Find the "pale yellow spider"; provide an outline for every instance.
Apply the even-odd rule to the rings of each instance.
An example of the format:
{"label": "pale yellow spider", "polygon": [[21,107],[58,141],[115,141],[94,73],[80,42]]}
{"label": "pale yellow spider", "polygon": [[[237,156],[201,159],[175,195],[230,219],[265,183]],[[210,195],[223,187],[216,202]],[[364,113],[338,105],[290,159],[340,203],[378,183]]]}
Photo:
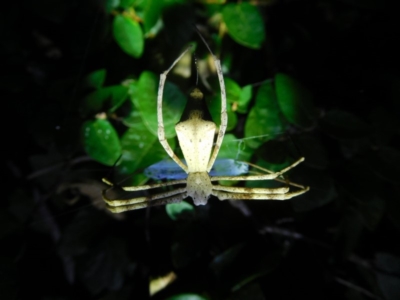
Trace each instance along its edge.
{"label": "pale yellow spider", "polygon": [[[301,158],[289,166],[278,172],[272,172],[250,164],[254,167],[269,172],[268,174],[229,176],[210,176],[209,174],[214,164],[223,140],[228,120],[226,108],[226,95],[224,81],[220,61],[212,52],[201,35],[200,36],[212,55],[218,76],[221,92],[221,124],[219,128],[215,146],[213,147],[217,126],[213,121],[205,119],[208,114],[202,92],[196,87],[191,91],[189,100],[180,122],[176,124],[175,128],[180,146],[184,156],[186,164],[176,156],[165,137],[162,107],[163,91],[167,75],[176,64],[191,47],[187,48],[160,77],[159,87],[157,99],[158,139],[165,150],[175,163],[179,165],[187,175],[187,179],[175,180],[163,183],[122,187],[126,191],[141,191],[181,184],[187,185],[170,191],[125,200],[115,199],[109,199],[106,195],[106,191],[103,191],[103,198],[111,212],[116,213],[158,205],[180,202],[188,196],[192,198],[195,205],[205,205],[212,194],[221,200],[286,200],[304,193],[310,188],[286,181],[287,185],[291,185],[300,188],[292,193],[288,186],[276,188],[253,188],[224,186],[211,183],[223,180],[243,181],[248,180],[280,180],[277,178],[299,164],[305,158]],[[114,186],[108,179],[102,179],[107,185]]]}

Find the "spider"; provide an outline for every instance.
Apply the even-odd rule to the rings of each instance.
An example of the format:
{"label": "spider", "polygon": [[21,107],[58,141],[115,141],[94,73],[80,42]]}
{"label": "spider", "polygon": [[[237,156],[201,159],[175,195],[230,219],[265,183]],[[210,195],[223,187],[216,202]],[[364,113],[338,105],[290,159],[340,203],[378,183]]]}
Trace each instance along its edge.
{"label": "spider", "polygon": [[[180,121],[175,126],[177,136],[186,164],[174,153],[165,136],[162,107],[164,85],[168,74],[180,59],[192,48],[191,44],[160,77],[157,100],[158,136],[159,141],[167,153],[172,159],[188,176],[184,179],[174,180],[167,182],[134,186],[121,187],[126,191],[141,191],[177,185],[187,185],[169,191],[125,200],[109,199],[106,195],[107,190],[103,190],[103,198],[111,212],[116,213],[159,205],[180,202],[187,197],[191,197],[195,205],[205,205],[212,194],[221,200],[286,200],[304,193],[310,188],[286,181],[287,185],[291,185],[300,188],[295,191],[290,191],[289,187],[269,188],[256,188],[224,186],[212,183],[223,180],[232,181],[261,180],[277,180],[283,182],[279,177],[302,162],[304,158],[300,158],[289,166],[277,172],[272,172],[252,164],[248,164],[255,168],[269,173],[265,174],[230,176],[213,176],[209,174],[215,162],[225,134],[228,120],[226,106],[226,93],[220,60],[214,55],[203,37],[199,34],[206,47],[212,56],[217,73],[221,92],[221,121],[219,129],[211,118],[205,103],[203,94],[197,86],[189,93],[189,99]],[[110,186],[114,185],[108,180],[103,177],[103,182]],[[215,144],[213,148],[215,134],[217,135]]]}

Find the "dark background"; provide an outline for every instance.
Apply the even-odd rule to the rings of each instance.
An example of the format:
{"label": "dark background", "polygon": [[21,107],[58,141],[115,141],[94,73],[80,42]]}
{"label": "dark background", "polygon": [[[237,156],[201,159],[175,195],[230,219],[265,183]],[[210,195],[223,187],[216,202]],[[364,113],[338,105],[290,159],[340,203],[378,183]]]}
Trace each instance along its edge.
{"label": "dark background", "polygon": [[[399,44],[400,28],[398,10],[388,1],[328,0],[259,2],[259,9],[265,21],[267,39],[261,50],[255,51],[236,44],[227,36],[221,49],[233,57],[231,75],[241,86],[271,78],[277,72],[284,72],[296,78],[313,92],[318,118],[314,127],[306,129],[292,127],[292,141],[310,163],[296,170],[292,176],[312,188],[309,194],[286,202],[247,202],[239,208],[213,198],[206,207],[196,207],[195,217],[172,221],[161,207],[115,215],[108,214],[102,205],[100,179],[110,173],[110,169],[89,159],[81,146],[80,127],[85,120],[79,113],[79,105],[86,92],[77,89],[84,75],[101,68],[107,69],[107,84],[116,84],[131,74],[140,74],[144,69],[159,73],[166,68],[160,61],[171,61],[195,35],[189,24],[195,23],[207,27],[207,4],[190,2],[164,13],[165,28],[153,39],[147,40],[144,56],[136,60],[124,54],[114,42],[111,31],[112,15],[106,13],[101,1],[40,0],[9,3],[1,8],[1,97],[3,104],[3,195],[0,210],[0,298],[8,299],[147,299],[149,277],[158,277],[174,270],[178,279],[166,289],[155,295],[153,299],[164,299],[180,293],[195,293],[210,299],[292,299],[300,296],[314,299],[399,299],[400,275],[400,188],[399,116],[400,102]],[[240,126],[235,133],[240,137]]]}

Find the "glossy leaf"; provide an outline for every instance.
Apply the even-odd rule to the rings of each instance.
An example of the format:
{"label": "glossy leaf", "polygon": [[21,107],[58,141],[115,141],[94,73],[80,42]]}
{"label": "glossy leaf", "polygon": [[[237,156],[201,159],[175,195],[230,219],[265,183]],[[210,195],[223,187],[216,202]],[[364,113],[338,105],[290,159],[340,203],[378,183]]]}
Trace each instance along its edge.
{"label": "glossy leaf", "polygon": [[[139,169],[144,168],[168,157],[168,155],[159,142],[157,137],[149,132],[148,128],[143,123],[139,111],[133,111],[130,120],[130,128],[125,132],[121,139],[122,154],[121,161],[118,167],[123,174],[130,174]],[[172,148],[175,149],[175,140],[173,139],[169,141]]]}
{"label": "glossy leaf", "polygon": [[110,86],[99,89],[93,92],[86,96],[83,107],[86,112],[99,112],[103,108],[107,108],[108,112],[113,112],[123,104],[128,97],[128,88],[124,86],[120,85],[113,85],[115,86]]}
{"label": "glossy leaf", "polygon": [[106,69],[101,69],[93,72],[86,76],[85,81],[85,86],[93,88],[98,89],[102,87],[106,77]]}
{"label": "glossy leaf", "polygon": [[[157,114],[157,102],[158,80],[157,76],[151,72],[145,71],[141,75],[137,84],[137,95],[132,95],[131,99],[139,111],[144,123],[150,132],[155,136],[157,136],[158,129]],[[178,87],[170,82],[166,82],[163,95],[163,116],[165,132],[167,139],[176,136],[175,127],[176,123],[178,123],[181,117],[186,101],[185,97]]]}
{"label": "glossy leaf", "polygon": [[138,58],[142,56],[144,49],[144,40],[142,30],[138,22],[127,16],[121,15],[117,15],[114,20],[113,27],[113,32],[115,40],[124,52],[136,58]]}
{"label": "glossy leaf", "polygon": [[121,152],[121,145],[119,140],[118,135],[111,123],[108,120],[99,119],[92,121],[88,121],[83,124],[82,129],[83,141],[84,147],[89,156],[95,160],[106,165],[112,166],[116,162],[120,156]]}
{"label": "glossy leaf", "polygon": [[315,112],[312,103],[312,93],[304,87],[296,80],[287,74],[281,73],[277,73],[275,76],[275,84],[277,99],[282,112],[286,119],[291,123],[301,127],[309,127],[314,124]]}
{"label": "glossy leaf", "polygon": [[232,38],[238,43],[244,46],[255,49],[259,49],[265,39],[264,23],[260,13],[256,7],[246,2],[242,2],[237,4],[229,4],[225,5],[223,11],[222,10],[223,19]]}
{"label": "glossy leaf", "polygon": [[175,203],[167,204],[166,207],[166,211],[169,217],[173,220],[193,218],[195,211],[193,205],[190,204],[184,201],[183,201],[179,203]]}
{"label": "glossy leaf", "polygon": [[273,86],[271,82],[267,82],[262,85],[258,91],[255,102],[255,104],[249,113],[245,126],[245,137],[247,145],[252,148],[257,148],[264,142],[273,139],[285,131],[286,125],[276,99],[276,95]]}

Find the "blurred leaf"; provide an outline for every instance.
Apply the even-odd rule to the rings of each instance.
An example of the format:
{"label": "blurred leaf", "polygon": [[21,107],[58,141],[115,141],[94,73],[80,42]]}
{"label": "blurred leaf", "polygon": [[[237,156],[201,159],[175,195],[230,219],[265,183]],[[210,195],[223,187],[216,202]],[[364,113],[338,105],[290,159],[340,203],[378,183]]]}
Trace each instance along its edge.
{"label": "blurred leaf", "polygon": [[93,72],[86,76],[85,81],[85,85],[88,87],[97,89],[101,88],[105,80],[106,76],[106,69],[101,69]]}
{"label": "blurred leaf", "polygon": [[175,242],[172,243],[171,248],[171,256],[173,265],[176,269],[180,269],[185,268],[189,266],[201,257],[202,253],[209,245],[209,240],[207,235],[201,227],[195,222],[185,222],[185,226],[181,226],[176,229],[174,238]]}
{"label": "blurred leaf", "polygon": [[79,264],[78,269],[82,281],[91,294],[95,295],[104,290],[119,290],[123,286],[125,273],[129,272],[136,266],[131,263],[127,254],[127,249],[124,242],[120,239],[112,237],[105,237],[98,246],[93,249],[90,254],[86,256],[83,262]]}
{"label": "blurred leaf", "polygon": [[236,245],[219,255],[211,262],[209,266],[217,280],[217,283],[221,285],[221,288],[232,291],[237,291],[247,284],[264,275],[270,272],[279,265],[282,255],[281,251],[275,248],[273,249],[268,249],[262,244],[249,243],[241,245],[241,244]]}
{"label": "blurred leaf", "polygon": [[373,172],[383,179],[396,185],[400,182],[400,152],[396,149],[389,147],[382,147],[374,153],[376,155],[371,155],[369,161],[370,166]]}
{"label": "blurred leaf", "polygon": [[[17,190],[13,191],[8,198],[8,200],[10,204],[8,209],[10,213],[14,215],[19,222],[23,223],[27,221],[32,215],[35,208],[35,204],[32,200],[25,192],[26,191],[21,190]],[[2,227],[6,227],[8,226],[4,226]]]}
{"label": "blurred leaf", "polygon": [[82,126],[82,131],[83,141],[84,147],[89,156],[95,160],[106,165],[111,166],[117,161],[121,154],[121,145],[119,140],[118,135],[111,123],[107,120],[97,119],[93,121],[89,121],[85,122]]}
{"label": "blurred leaf", "polygon": [[237,260],[240,253],[244,248],[246,244],[238,244],[229,248],[225,251],[214,257],[214,258],[210,265],[210,268],[214,273],[217,277],[219,277],[223,276],[223,272]]}
{"label": "blurred leaf", "polygon": [[[134,104],[140,112],[142,119],[147,128],[154,136],[158,136],[157,107],[157,101],[158,79],[152,72],[144,71],[140,76],[138,83],[137,95],[132,95],[131,98]],[[181,117],[186,101],[185,97],[176,85],[169,82],[166,82],[164,89],[162,106],[165,132],[166,137],[169,138],[176,136],[175,127],[176,123],[178,123]]]}
{"label": "blurred leaf", "polygon": [[254,282],[247,284],[242,287],[241,288],[234,291],[226,300],[249,300],[247,299],[256,300],[266,300],[266,298],[261,287],[259,283],[255,282]]}
{"label": "blurred leaf", "polygon": [[[159,142],[157,137],[149,132],[148,128],[144,125],[142,120],[138,111],[134,109],[129,117],[130,118],[124,121],[131,126],[124,134],[121,139],[122,156],[119,164],[118,165],[119,170],[124,174],[131,174],[137,170],[144,168],[164,159],[169,157]],[[175,148],[175,138],[168,141],[173,149]]]}
{"label": "blurred leaf", "polygon": [[366,123],[360,119],[356,116],[346,111],[335,110],[331,110],[321,119],[320,124],[322,129],[328,134],[338,139],[352,139],[365,137],[369,133],[369,129]]}
{"label": "blurred leaf", "polygon": [[205,298],[196,294],[181,294],[177,295],[167,298],[167,300],[207,300],[207,298]]}
{"label": "blurred leaf", "polygon": [[345,210],[342,214],[342,218],[339,225],[338,229],[336,233],[339,245],[338,250],[340,250],[342,256],[347,258],[350,254],[354,252],[355,249],[359,243],[359,240],[363,231],[363,222],[361,214],[353,208],[350,208]]}
{"label": "blurred leaf", "polygon": [[245,141],[248,146],[252,148],[257,148],[264,142],[273,139],[284,132],[286,127],[283,117],[277,102],[275,91],[271,82],[267,82],[260,87],[257,93],[255,103],[248,116],[245,126]]}
{"label": "blurred leaf", "polygon": [[383,294],[387,300],[395,300],[400,299],[400,258],[391,254],[387,253],[377,253],[375,263],[378,268],[384,272],[377,271],[376,274],[378,283]]}
{"label": "blurred leaf", "polygon": [[316,208],[320,207],[332,201],[337,195],[334,182],[331,176],[326,172],[312,169],[302,168],[297,167],[292,170],[289,176],[290,180],[294,182],[302,184],[310,187],[309,191],[300,197],[295,198],[290,201],[295,212],[302,212],[309,211]]}
{"label": "blurred leaf", "polygon": [[137,0],[117,0],[120,1],[119,6],[120,7],[124,9],[127,9],[133,6]]}
{"label": "blurred leaf", "polygon": [[376,107],[370,114],[371,125],[374,138],[377,142],[379,144],[385,145],[389,143],[395,136],[400,125],[400,121],[398,117],[396,117],[396,110],[389,111],[388,109],[381,107]]}
{"label": "blurred leaf", "polygon": [[90,245],[100,236],[104,234],[102,232],[107,223],[103,213],[92,208],[85,208],[87,209],[78,211],[68,225],[63,233],[58,252],[64,257],[81,255],[89,251],[90,251]]}
{"label": "blurred leaf", "polygon": [[143,35],[142,30],[138,22],[129,17],[122,15],[117,15],[114,20],[113,27],[113,32],[115,40],[124,52],[136,58],[141,57],[144,49],[144,39]]}
{"label": "blurred leaf", "polygon": [[376,254],[376,258],[375,263],[378,268],[384,271],[394,274],[400,275],[400,258],[396,256],[389,253],[383,253],[381,252]]}
{"label": "blurred leaf", "polygon": [[242,113],[247,113],[248,109],[248,106],[252,97],[252,87],[251,85],[247,85],[243,87],[240,94],[240,98],[238,102],[237,112]]}
{"label": "blurred leaf", "polygon": [[99,89],[87,95],[84,101],[84,110],[87,112],[99,112],[103,107],[106,104],[109,112],[113,112],[123,104],[128,97],[128,88],[124,86],[120,85],[113,85],[115,86],[110,86]]}
{"label": "blurred leaf", "polygon": [[264,161],[273,165],[277,165],[286,166],[288,158],[290,157],[290,153],[287,145],[287,141],[273,140],[269,140],[261,145],[255,152],[256,155]]}
{"label": "blurred leaf", "polygon": [[298,81],[286,74],[282,73],[277,73],[275,76],[275,84],[277,99],[283,114],[290,123],[303,127],[309,127],[314,124],[315,114],[314,108],[312,102],[312,96],[311,92],[301,85]]}
{"label": "blurred leaf", "polygon": [[382,198],[375,196],[371,196],[366,199],[364,198],[362,203],[359,204],[358,209],[361,213],[363,218],[364,225],[370,230],[375,230],[382,218],[385,212],[385,202]]}
{"label": "blurred leaf", "polygon": [[223,19],[232,38],[238,43],[244,46],[255,49],[259,49],[265,39],[264,23],[261,15],[256,7],[246,2],[240,2],[242,3],[235,4],[231,3],[224,6],[222,13]]}
{"label": "blurred leaf", "polygon": [[172,220],[185,219],[189,219],[193,217],[195,212],[194,209],[193,205],[190,204],[184,201],[183,201],[179,203],[175,203],[167,204],[166,207],[166,211],[168,215]]}
{"label": "blurred leaf", "polygon": [[123,0],[106,0],[105,3],[105,8],[106,12],[110,13],[111,11],[119,6],[120,2],[121,1],[125,1]]}
{"label": "blurred leaf", "polygon": [[328,160],[326,152],[319,140],[314,137],[310,135],[303,134],[298,136],[297,136],[295,140],[295,144],[300,148],[301,155],[305,157],[304,165],[317,169],[323,169],[327,168],[328,164]]}
{"label": "blurred leaf", "polygon": [[10,259],[5,256],[1,256],[0,259],[0,296],[4,299],[14,300],[19,299],[21,294],[18,282],[17,269],[17,265],[14,261]]}

